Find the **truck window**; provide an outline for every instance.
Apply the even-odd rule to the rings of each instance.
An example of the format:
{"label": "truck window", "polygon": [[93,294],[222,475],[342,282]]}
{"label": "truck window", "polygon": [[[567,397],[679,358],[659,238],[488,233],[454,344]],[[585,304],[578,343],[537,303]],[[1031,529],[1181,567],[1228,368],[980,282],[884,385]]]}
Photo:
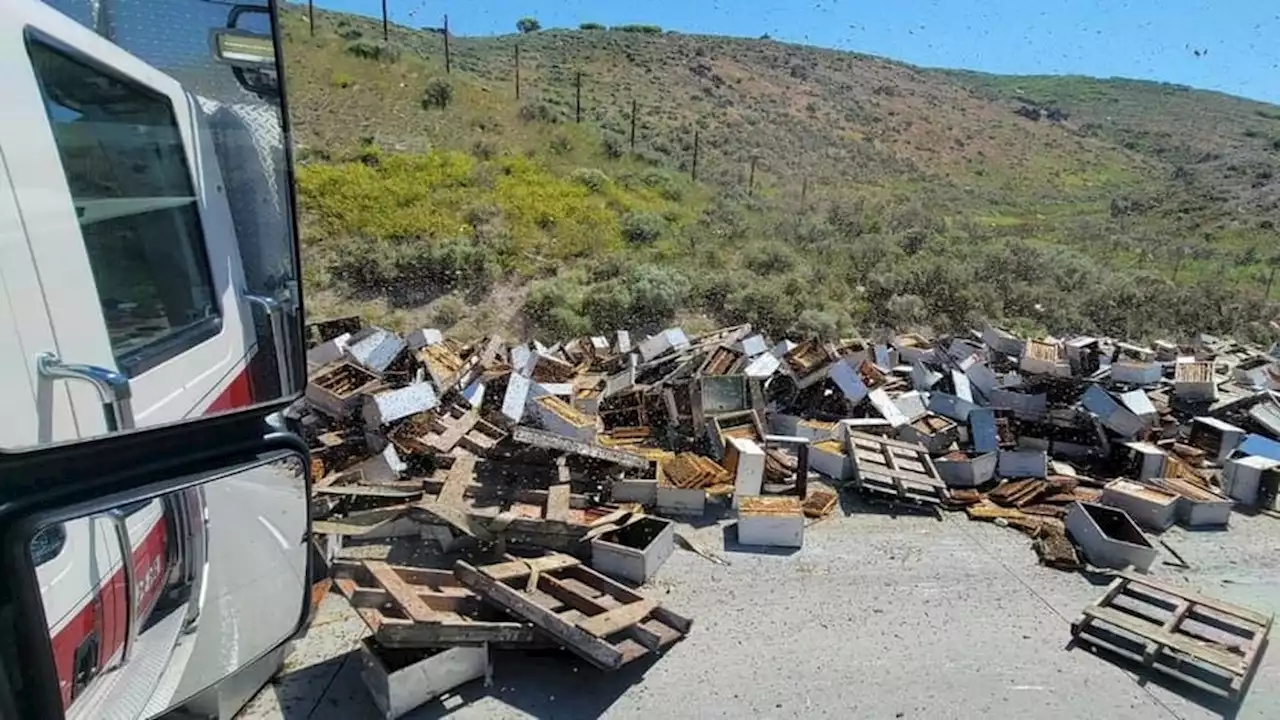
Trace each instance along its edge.
{"label": "truck window", "polygon": [[135,83],[112,75],[31,38],[28,49],[40,87],[91,264],[114,355],[120,370],[132,378],[218,333],[219,319],[198,208],[178,125],[169,99]]}

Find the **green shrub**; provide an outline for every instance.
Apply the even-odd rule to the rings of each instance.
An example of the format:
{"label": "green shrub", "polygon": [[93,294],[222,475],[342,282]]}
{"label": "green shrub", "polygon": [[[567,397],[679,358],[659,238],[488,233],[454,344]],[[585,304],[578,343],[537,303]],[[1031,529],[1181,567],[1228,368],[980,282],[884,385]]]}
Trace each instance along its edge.
{"label": "green shrub", "polygon": [[466,314],[468,305],[461,297],[450,295],[439,299],[432,309],[432,323],[440,327],[448,328],[458,323]]}
{"label": "green shrub", "polygon": [[485,161],[489,161],[500,154],[500,149],[498,145],[495,141],[484,138],[480,138],[475,141],[472,146],[472,155],[478,159]]}
{"label": "green shrub", "polygon": [[836,340],[842,335],[842,329],[850,324],[847,317],[842,319],[836,312],[827,311],[811,308],[802,311],[794,326],[794,335],[801,337],[814,337],[824,340]]}
{"label": "green shrub", "polygon": [[471,288],[484,286],[492,282],[499,274],[499,264],[496,257],[489,248],[478,244],[469,238],[462,237],[447,240],[419,239],[404,240],[397,242],[395,273],[400,282],[425,282],[437,287],[448,288]]}
{"label": "green shrub", "polygon": [[611,159],[618,159],[623,157],[626,152],[626,141],[621,134],[611,132],[605,132],[602,141],[604,151],[607,157]]}
{"label": "green shrub", "polygon": [[549,146],[552,152],[557,155],[564,155],[573,151],[573,144],[571,138],[566,134],[562,132],[556,134],[552,139]]}
{"label": "green shrub", "polygon": [[683,201],[684,191],[681,181],[668,172],[656,169],[646,171],[639,177],[644,186],[654,190],[664,199],[675,202]]}
{"label": "green shrub", "polygon": [[554,123],[558,121],[558,112],[548,104],[544,102],[527,103],[521,107],[519,113],[520,118],[527,122],[533,122]]}
{"label": "green shrub", "polygon": [[524,306],[525,315],[539,330],[555,337],[574,337],[588,334],[591,328],[589,320],[581,315],[582,289],[574,279],[563,277],[557,277],[533,283]]}
{"label": "green shrub", "polygon": [[424,109],[438,108],[443,110],[450,104],[454,96],[454,91],[451,83],[442,78],[437,78],[430,81],[425,88],[421,102]]}
{"label": "green shrub", "polygon": [[346,45],[346,52],[359,58],[388,63],[394,63],[399,60],[401,52],[398,46],[379,41],[357,40]]}
{"label": "green shrub", "polygon": [[632,211],[625,215],[622,222],[623,237],[633,244],[649,244],[659,240],[666,228],[666,222],[659,216],[651,213]]}
{"label": "green shrub", "polygon": [[363,32],[358,29],[350,27],[340,27],[337,32],[338,37],[348,41],[353,41],[361,39],[363,36]]}
{"label": "green shrub", "polygon": [[600,23],[594,22],[584,22],[579,25],[579,30],[592,31],[605,30],[606,26]]}
{"label": "green shrub", "polygon": [[541,23],[536,18],[530,17],[525,17],[518,20],[516,24],[517,29],[520,33],[525,34],[536,32],[542,29]]}
{"label": "green shrub", "polygon": [[580,168],[573,171],[570,176],[574,181],[579,183],[597,193],[602,192],[606,187],[610,181],[609,177],[601,170],[590,168]]}
{"label": "green shrub", "polygon": [[613,26],[612,30],[620,32],[624,32],[646,34],[661,34],[663,31],[661,27],[656,25],[640,24],[626,24]]}

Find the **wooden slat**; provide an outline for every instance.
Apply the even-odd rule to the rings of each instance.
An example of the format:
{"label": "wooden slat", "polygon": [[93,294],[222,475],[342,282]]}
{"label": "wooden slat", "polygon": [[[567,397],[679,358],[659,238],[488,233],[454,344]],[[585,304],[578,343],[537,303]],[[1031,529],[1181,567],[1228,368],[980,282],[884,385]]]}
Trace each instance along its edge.
{"label": "wooden slat", "polygon": [[630,626],[637,624],[646,618],[659,603],[651,599],[646,599],[640,601],[621,606],[615,609],[592,617],[578,623],[579,627],[597,637],[608,637]]}
{"label": "wooden slat", "polygon": [[464,584],[475,590],[487,600],[532,623],[562,642],[570,649],[599,667],[614,671],[624,663],[624,656],[618,649],[583,630],[566,622],[555,614],[543,608],[514,589],[486,575],[464,561],[459,561],[455,567],[455,573]]}
{"label": "wooden slat", "polygon": [[439,453],[446,453],[452,450],[465,435],[473,429],[477,422],[479,416],[474,412],[468,412],[460,418],[453,420],[446,431],[431,439],[427,444],[433,450]]}
{"label": "wooden slat", "polygon": [[465,494],[474,477],[476,459],[471,456],[464,456],[455,459],[453,466],[449,469],[447,478],[444,485],[439,494],[437,502],[449,506],[463,506]]}
{"label": "wooden slat", "polygon": [[414,588],[406,583],[402,579],[391,567],[384,562],[378,561],[365,561],[364,566],[378,583],[388,592],[392,601],[414,621],[423,622],[436,622],[440,620],[438,614],[422,601],[418,596]]}
{"label": "wooden slat", "polygon": [[1149,587],[1172,596],[1189,600],[1195,604],[1201,606],[1236,617],[1262,627],[1269,627],[1273,616],[1268,616],[1244,607],[1198,594],[1189,590],[1170,585],[1145,577],[1138,577],[1127,570],[1119,574],[1131,582]]}
{"label": "wooden slat", "polygon": [[1166,632],[1153,623],[1141,620],[1121,611],[1109,607],[1085,608],[1085,615],[1101,621],[1109,623],[1149,640],[1234,673],[1241,673],[1245,669],[1240,657],[1208,647],[1189,638]]}
{"label": "wooden slat", "polygon": [[622,603],[630,603],[645,599],[644,597],[633,590],[591,569],[581,565],[566,569],[564,575],[578,580],[616,599]]}
{"label": "wooden slat", "polygon": [[549,487],[544,517],[548,520],[570,522],[570,494],[570,484],[557,484]]}
{"label": "wooden slat", "polygon": [[542,575],[539,579],[539,589],[547,593],[565,606],[582,614],[583,618],[606,613],[609,609],[592,597],[584,595],[566,586],[562,580],[548,575]]}
{"label": "wooden slat", "polygon": [[588,585],[579,580],[572,578],[566,578],[559,580],[563,585],[572,591],[591,599],[596,599],[604,595],[602,591]]}
{"label": "wooden slat", "polygon": [[526,577],[533,571],[543,573],[579,565],[580,561],[573,557],[561,554],[554,554],[543,557],[519,560],[484,566],[480,569],[484,574],[496,580],[507,581]]}

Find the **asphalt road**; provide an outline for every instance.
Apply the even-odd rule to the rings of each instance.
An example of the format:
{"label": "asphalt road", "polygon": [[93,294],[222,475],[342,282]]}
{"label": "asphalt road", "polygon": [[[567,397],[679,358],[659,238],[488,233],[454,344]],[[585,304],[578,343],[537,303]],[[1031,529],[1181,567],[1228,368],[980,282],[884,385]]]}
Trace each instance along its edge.
{"label": "asphalt road", "polygon": [[[949,514],[942,520],[916,516],[894,517],[862,507],[846,507],[845,512],[809,527],[803,550],[765,555],[733,546],[733,532],[714,525],[697,529],[697,537],[717,547],[727,537],[729,568],[679,549],[644,590],[696,622],[690,635],[655,662],[605,675],[566,654],[494,653],[494,687],[476,681],[411,713],[407,718],[630,717],[723,718],[765,717],[900,718],[1141,718],[1280,718],[1280,653],[1268,652],[1241,706],[1235,709],[1171,686],[1141,681],[1129,672],[1082,649],[1068,649],[1069,623],[1104,592],[1106,579],[1040,567],[1028,539],[1015,531]],[[379,717],[359,677],[359,659],[353,650],[368,631],[339,595],[329,595],[310,632],[286,663],[286,674],[261,691],[240,716],[245,719],[360,720]],[[1192,564],[1189,571],[1157,563],[1152,576],[1272,614],[1280,607],[1280,519],[1235,515],[1227,532],[1190,532],[1175,527],[1162,536]]]}
{"label": "asphalt road", "polygon": [[186,698],[218,681],[222,676],[241,667],[274,646],[295,627],[301,612],[301,604],[280,602],[281,598],[302,598],[306,593],[306,551],[300,544],[305,533],[307,505],[300,479],[269,464],[204,485],[209,515],[209,570],[205,603],[191,655],[173,697]]}

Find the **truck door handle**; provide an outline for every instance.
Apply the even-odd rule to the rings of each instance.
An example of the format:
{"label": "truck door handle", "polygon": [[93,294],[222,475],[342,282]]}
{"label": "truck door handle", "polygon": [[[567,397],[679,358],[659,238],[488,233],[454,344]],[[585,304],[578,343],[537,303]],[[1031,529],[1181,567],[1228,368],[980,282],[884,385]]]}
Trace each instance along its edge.
{"label": "truck door handle", "polygon": [[84,381],[93,385],[101,400],[108,431],[113,432],[129,430],[135,428],[131,399],[131,390],[128,377],[118,372],[97,366],[65,363],[53,352],[43,352],[36,356],[38,374],[44,380],[66,379]]}
{"label": "truck door handle", "polygon": [[140,620],[139,616],[140,594],[137,588],[138,572],[133,555],[133,546],[127,522],[127,516],[117,508],[102,514],[111,523],[122,554],[122,567],[126,593],[126,621],[125,636],[120,661],[121,667],[129,662],[137,642]]}
{"label": "truck door handle", "polygon": [[245,294],[244,299],[252,305],[256,305],[262,309],[270,324],[279,380],[281,398],[291,393],[289,367],[288,363],[283,313],[280,303],[273,298],[259,295]]}

